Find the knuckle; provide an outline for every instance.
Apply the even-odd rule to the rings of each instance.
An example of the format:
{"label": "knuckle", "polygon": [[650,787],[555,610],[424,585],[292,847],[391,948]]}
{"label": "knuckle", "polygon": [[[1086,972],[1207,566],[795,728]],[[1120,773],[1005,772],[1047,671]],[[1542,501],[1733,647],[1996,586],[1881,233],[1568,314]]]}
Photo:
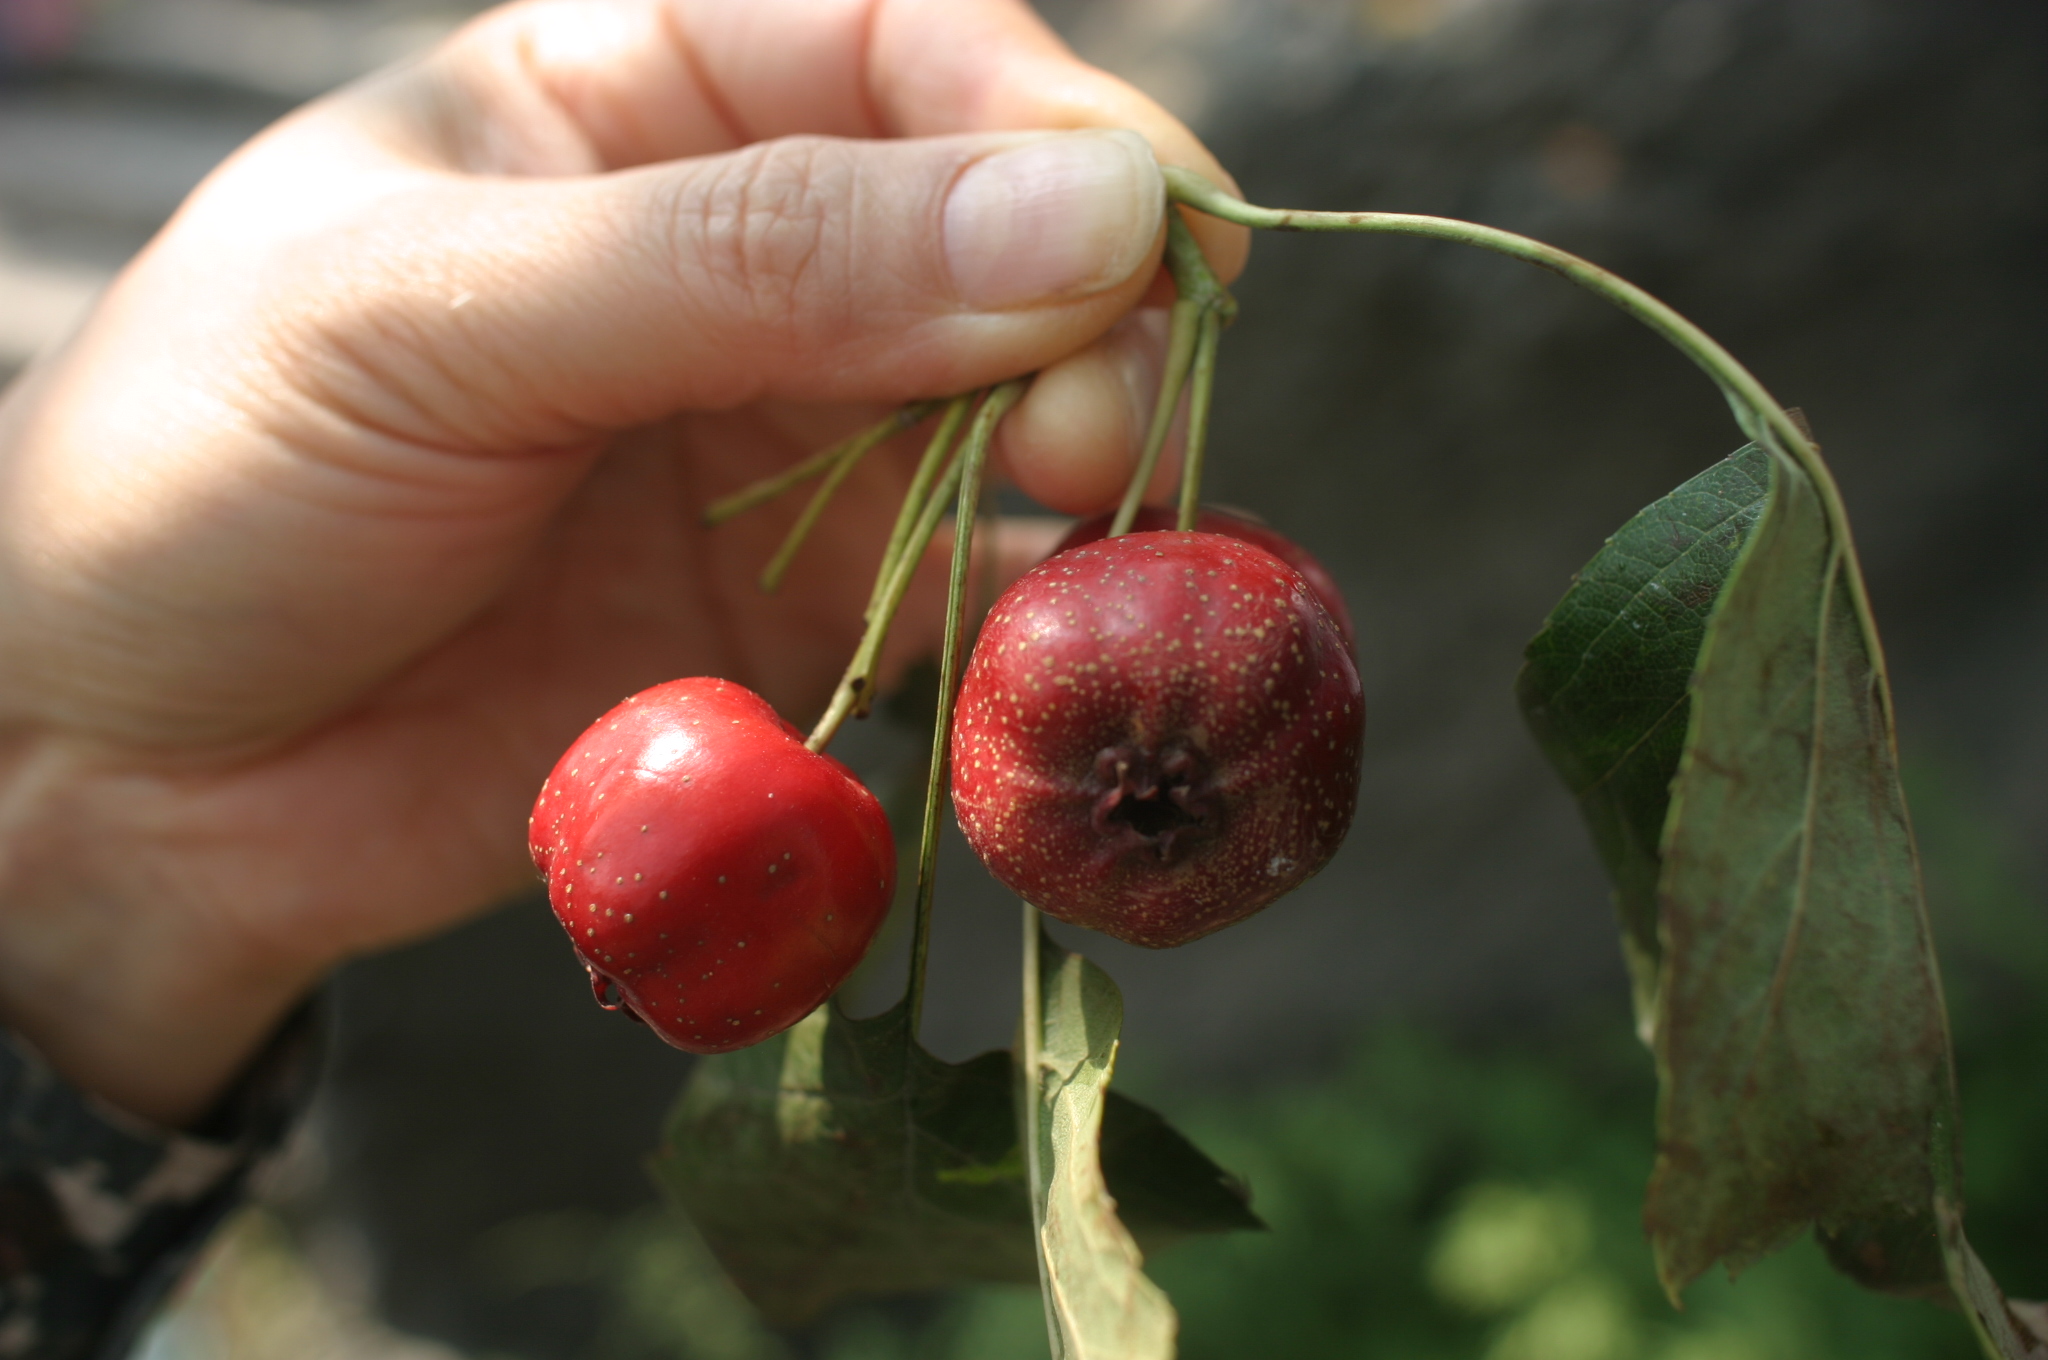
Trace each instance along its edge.
{"label": "knuckle", "polygon": [[671,254],[684,295],[701,297],[715,316],[742,316],[779,339],[803,340],[834,329],[849,312],[851,246],[847,207],[854,197],[854,169],[839,148],[824,138],[788,138],[757,145],[732,155],[688,187],[672,215],[676,236]]}

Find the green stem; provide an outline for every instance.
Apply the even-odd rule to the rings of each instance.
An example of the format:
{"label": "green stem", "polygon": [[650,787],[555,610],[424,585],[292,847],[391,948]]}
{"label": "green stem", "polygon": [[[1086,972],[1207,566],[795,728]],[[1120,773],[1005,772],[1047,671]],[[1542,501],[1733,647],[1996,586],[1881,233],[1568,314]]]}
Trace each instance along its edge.
{"label": "green stem", "polygon": [[1223,318],[1216,309],[1203,312],[1194,358],[1189,401],[1189,421],[1176,528],[1183,532],[1192,531],[1198,518],[1215,369]]}
{"label": "green stem", "polygon": [[[1532,263],[1563,276],[1635,317],[1688,357],[1720,387],[1744,432],[1811,480],[1823,504],[1831,534],[1851,565],[1848,576],[1860,623],[1866,635],[1875,640],[1877,632],[1840,493],[1811,441],[1762,384],[1703,330],[1645,290],[1580,257],[1512,232],[1454,219],[1408,214],[1372,212],[1319,212],[1262,208],[1232,198],[1199,176],[1168,166],[1165,171],[1170,199],[1221,219],[1249,227],[1288,231],[1380,233],[1421,237],[1467,244]],[[1873,649],[1872,664],[1887,697],[1889,692],[1883,655]]]}
{"label": "green stem", "polygon": [[[1180,213],[1169,212],[1166,264],[1176,286],[1177,298],[1171,312],[1169,344],[1158,398],[1141,455],[1108,534],[1113,537],[1128,533],[1141,507],[1188,380],[1198,361],[1199,340],[1206,321],[1214,314],[1223,323],[1235,316],[1235,303],[1217,280]],[[1205,432],[1198,435],[1191,411],[1190,444],[1204,442]]]}
{"label": "green stem", "polygon": [[905,495],[878,569],[873,590],[863,617],[871,620],[883,595],[885,587],[910,536],[932,487],[953,451],[958,434],[972,407],[974,394],[965,394],[947,402],[940,422],[929,441]]}
{"label": "green stem", "polygon": [[763,593],[772,594],[777,591],[789,567],[839,488],[873,444],[857,441],[846,446],[796,520],[759,578],[758,585]]}
{"label": "green stem", "polygon": [[938,404],[927,401],[913,403],[899,409],[883,420],[779,473],[764,479],[714,503],[702,513],[702,522],[708,526],[715,526],[769,501],[800,484],[828,471],[854,447],[861,446],[862,453],[891,436],[920,423]]}
{"label": "green stem", "polygon": [[1044,1242],[1045,1197],[1041,1175],[1040,1130],[1043,1108],[1041,1095],[1043,1083],[1043,1014],[1041,952],[1042,924],[1039,911],[1029,902],[1022,903],[1024,929],[1021,1022],[1017,1058],[1018,1064],[1019,1136],[1024,1152],[1033,1223],[1034,1254],[1037,1264],[1049,1341],[1057,1354],[1060,1342],[1059,1328],[1050,1293]]}
{"label": "green stem", "polygon": [[1169,216],[1165,262],[1179,297],[1190,299],[1218,313],[1222,324],[1226,326],[1235,321],[1238,310],[1237,303],[1208,264],[1197,240],[1180,215],[1176,213]]}
{"label": "green stem", "polygon": [[826,710],[805,742],[810,750],[823,750],[846,718],[857,711],[866,712],[883,647],[896,614],[947,506],[954,498],[961,470],[961,460],[951,462],[930,490],[896,560],[885,564],[885,571],[877,589],[865,631]]}
{"label": "green stem", "polygon": [[1113,537],[1128,533],[1141,507],[1168,434],[1191,366],[1200,327],[1201,309],[1197,303],[1182,298],[1172,306],[1169,344],[1158,397],[1141,455],[1107,535]]}
{"label": "green stem", "polygon": [[1021,378],[994,388],[978,411],[957,462],[958,493],[936,711],[923,818],[907,993],[909,1036],[914,1043],[921,1018],[940,829],[950,743],[949,735],[957,694],[974,530],[978,520],[984,468],[997,423],[1022,397],[1030,382]]}

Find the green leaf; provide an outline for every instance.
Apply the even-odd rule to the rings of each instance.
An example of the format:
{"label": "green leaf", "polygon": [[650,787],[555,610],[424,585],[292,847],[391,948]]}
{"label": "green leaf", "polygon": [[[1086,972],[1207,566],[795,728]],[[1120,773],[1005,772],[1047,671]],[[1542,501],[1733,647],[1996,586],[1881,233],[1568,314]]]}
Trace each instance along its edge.
{"label": "green leaf", "polygon": [[[781,1036],[746,1050],[701,1061],[673,1111],[652,1168],[658,1181],[688,1214],[736,1283],[776,1326],[798,1325],[836,1301],[857,1295],[904,1293],[975,1281],[1029,1283],[1037,1280],[1026,1178],[1015,1113],[1016,1068],[1008,1052],[989,1052],[959,1064],[945,1063],[909,1040],[904,1006],[858,1021],[826,1006]],[[1150,1246],[1195,1233],[1258,1226],[1237,1183],[1149,1109],[1112,1096],[1105,1123],[1121,1132],[1104,1154],[1109,1182],[1129,1189],[1137,1229]]]}
{"label": "green leaf", "polygon": [[2048,1357],[2043,1309],[2005,1300],[1963,1236],[1953,1068],[1939,976],[1898,768],[1890,695],[1853,548],[1825,467],[1750,446],[1638,515],[1596,556],[1531,647],[1520,695],[1540,743],[1580,801],[1615,884],[1639,1003],[1659,1066],[1658,1155],[1644,1215],[1671,1297],[1718,1260],[1738,1269],[1813,1224],[1834,1265],[1863,1284],[1897,1294],[1961,1300],[1988,1355],[2020,1360]]}
{"label": "green leaf", "polygon": [[776,1326],[795,1325],[844,1296],[926,1289],[963,1280],[1027,1282],[1036,1277],[1022,1213],[1021,1178],[998,1173],[1015,1148],[1008,1055],[991,1052],[956,1067],[907,1042],[903,1007],[866,1021],[850,1020],[827,1006],[776,1038],[743,1051],[701,1060],[674,1111],[652,1170],[693,1221],[735,1282]]}
{"label": "green leaf", "polygon": [[1029,928],[1036,938],[1037,993],[1027,997],[1025,1025],[1038,1021],[1038,1036],[1025,1035],[1029,1081],[1026,1136],[1031,1168],[1032,1211],[1039,1233],[1041,1281],[1054,1360],[1173,1360],[1177,1317],[1163,1292],[1143,1273],[1140,1247],[1120,1219],[1097,1153],[1123,1017],[1121,994],[1107,975],[1079,955],[1069,954],[1037,932],[1035,921]]}
{"label": "green leaf", "polygon": [[1770,456],[1752,443],[1632,517],[1585,567],[1528,648],[1516,689],[1525,717],[1539,744],[1578,801],[1598,851],[1613,880],[1640,1030],[1647,1043],[1656,1005],[1656,981],[1661,952],[1657,930],[1658,848],[1687,730],[1689,684],[1714,601],[1765,504],[1769,485]]}
{"label": "green leaf", "polygon": [[1930,1235],[1937,1174],[1952,1184],[1960,1173],[1935,1166],[1937,1121],[1954,1119],[1946,1018],[1895,754],[1892,714],[1877,641],[1863,621],[1853,549],[1831,527],[1820,489],[1789,461],[1774,460],[1770,503],[1721,595],[1698,660],[1689,731],[1662,848],[1661,931],[1665,950],[1656,1017],[1657,1055],[1665,1086],[1646,1217],[1665,1284],[1674,1293],[1718,1259],[1738,1266],[1774,1248],[1809,1223],[1861,1233],[1902,1220]]}
{"label": "green leaf", "polygon": [[1151,1255],[1189,1236],[1241,1230],[1264,1230],[1266,1226],[1251,1209],[1249,1187],[1216,1164],[1152,1109],[1111,1089],[1104,1105],[1099,1151],[1104,1176],[1117,1204],[1120,1218],[1131,1228],[1144,1252]]}

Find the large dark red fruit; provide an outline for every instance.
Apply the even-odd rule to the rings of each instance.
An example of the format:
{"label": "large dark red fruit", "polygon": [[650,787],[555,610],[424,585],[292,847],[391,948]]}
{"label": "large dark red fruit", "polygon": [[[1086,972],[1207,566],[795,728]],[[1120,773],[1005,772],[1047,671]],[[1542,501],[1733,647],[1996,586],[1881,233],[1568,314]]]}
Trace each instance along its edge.
{"label": "large dark red fruit", "polygon": [[[1297,543],[1255,519],[1228,510],[1204,506],[1198,513],[1195,531],[1241,539],[1265,550],[1298,570],[1336,621],[1348,647],[1355,647],[1356,635],[1343,595],[1331,574],[1315,557]],[[1076,524],[1060,543],[1055,553],[1105,538],[1113,522],[1113,511]],[[1133,532],[1175,530],[1179,518],[1175,509],[1148,506],[1140,508],[1131,527]]]}
{"label": "large dark red fruit", "polygon": [[544,784],[529,824],[529,847],[548,884],[550,904],[575,945],[601,1004],[625,1008],[673,1046],[702,1054],[736,1049],[781,1032],[818,1006],[857,965],[886,914],[894,887],[895,853],[887,820],[877,800],[840,762],[804,748],[801,735],[753,692],[724,680],[691,677],[659,685],[627,699],[592,725],[568,750]]}
{"label": "large dark red fruit", "polygon": [[1095,542],[1061,553],[1026,573],[998,602],[984,625],[964,677],[951,744],[953,798],[967,840],[999,879],[1027,900],[1062,919],[1153,948],[1183,944],[1250,915],[1298,885],[1328,862],[1347,832],[1356,802],[1364,721],[1363,695],[1348,644],[1300,571],[1241,539],[1205,533],[1148,532]]}

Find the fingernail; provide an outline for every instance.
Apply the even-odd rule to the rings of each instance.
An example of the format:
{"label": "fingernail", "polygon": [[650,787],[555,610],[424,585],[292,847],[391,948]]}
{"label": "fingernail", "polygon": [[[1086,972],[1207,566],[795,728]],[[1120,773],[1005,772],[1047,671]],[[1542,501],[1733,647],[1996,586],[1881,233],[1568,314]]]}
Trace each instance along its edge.
{"label": "fingernail", "polygon": [[1164,181],[1145,141],[1134,133],[1115,131],[1059,134],[990,155],[969,167],[956,182],[945,205],[944,240],[949,267],[961,298],[976,308],[995,309],[1089,294],[1127,280],[1152,250],[1164,207]]}

